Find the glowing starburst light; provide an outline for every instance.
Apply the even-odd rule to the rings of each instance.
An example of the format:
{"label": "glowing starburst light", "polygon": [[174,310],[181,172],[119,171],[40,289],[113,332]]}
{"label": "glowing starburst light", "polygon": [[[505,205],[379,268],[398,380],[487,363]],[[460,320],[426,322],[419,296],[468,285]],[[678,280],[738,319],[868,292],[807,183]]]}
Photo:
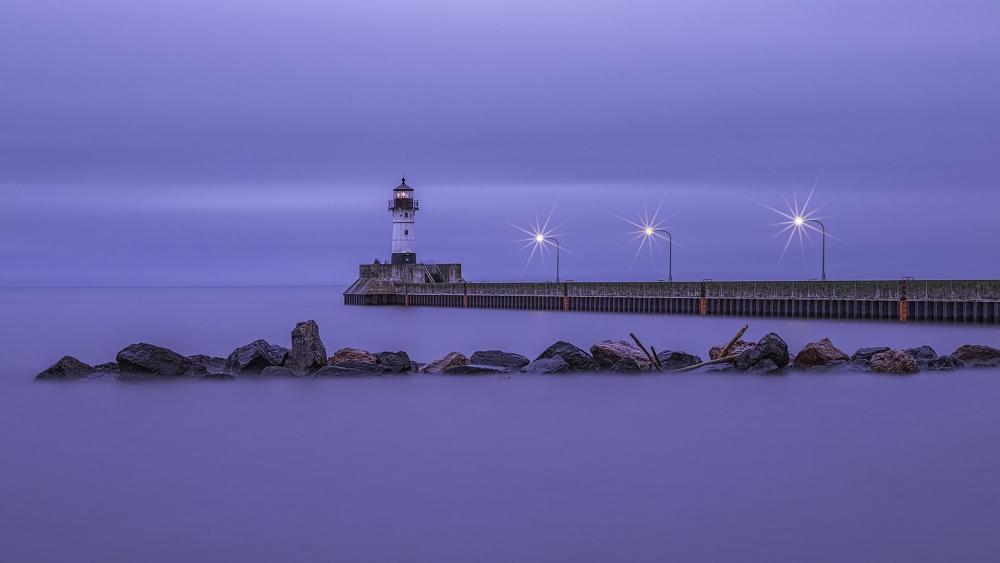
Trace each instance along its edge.
{"label": "glowing starburst light", "polygon": [[[542,222],[537,213],[533,221],[529,220],[527,225],[523,227],[512,223],[507,224],[528,236],[516,240],[523,243],[522,251],[530,249],[521,275],[525,273],[537,255],[544,265],[548,254],[559,251],[560,243],[557,227],[550,226],[554,207]],[[566,251],[564,247],[560,249]]]}
{"label": "glowing starburst light", "polygon": [[651,257],[654,250],[654,246],[658,246],[658,240],[668,240],[669,236],[667,233],[666,220],[659,217],[663,202],[662,200],[651,216],[647,208],[637,215],[637,220],[634,221],[621,216],[616,216],[636,229],[624,234],[633,236],[628,243],[640,242],[632,261],[634,265],[644,248],[648,248]]}
{"label": "glowing starburst light", "polygon": [[812,242],[810,231],[818,233],[822,236],[829,236],[824,233],[825,226],[822,221],[826,218],[817,214],[823,207],[810,208],[815,188],[814,184],[805,201],[800,205],[796,194],[793,193],[793,198],[792,202],[785,201],[787,212],[762,203],[760,204],[781,216],[783,220],[770,225],[781,228],[771,238],[775,238],[787,233],[786,241],[779,259],[780,263],[786,254],[794,239],[798,239],[803,256],[805,251],[805,241]]}

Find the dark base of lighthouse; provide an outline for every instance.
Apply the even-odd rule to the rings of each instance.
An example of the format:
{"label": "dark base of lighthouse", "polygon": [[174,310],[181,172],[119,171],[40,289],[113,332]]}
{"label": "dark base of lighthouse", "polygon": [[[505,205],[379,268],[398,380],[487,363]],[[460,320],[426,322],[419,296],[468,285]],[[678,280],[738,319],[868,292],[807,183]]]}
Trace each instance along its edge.
{"label": "dark base of lighthouse", "polygon": [[393,253],[391,257],[391,264],[416,264],[416,253]]}

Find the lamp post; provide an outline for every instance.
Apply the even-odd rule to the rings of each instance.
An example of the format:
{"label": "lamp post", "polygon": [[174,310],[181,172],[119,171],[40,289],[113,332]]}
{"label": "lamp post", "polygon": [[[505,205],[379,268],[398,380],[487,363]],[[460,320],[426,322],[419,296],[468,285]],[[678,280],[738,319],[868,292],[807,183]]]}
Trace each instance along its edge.
{"label": "lamp post", "polygon": [[554,241],[556,248],[556,282],[560,282],[560,249],[561,251],[560,241],[555,236],[547,236],[542,233],[538,233],[535,237],[536,242],[543,245],[547,239]]}
{"label": "lamp post", "polygon": [[822,237],[822,258],[821,281],[827,281],[826,272],[826,242],[827,234],[825,224],[821,221],[817,219],[810,219],[800,216],[796,216],[794,221],[797,226],[801,226],[806,223],[814,223],[820,226]]}
{"label": "lamp post", "polygon": [[668,245],[668,281],[673,282],[672,275],[672,235],[668,230],[662,229],[658,229],[651,227],[645,227],[645,234],[648,236],[652,236],[656,233],[661,233],[667,235]]}

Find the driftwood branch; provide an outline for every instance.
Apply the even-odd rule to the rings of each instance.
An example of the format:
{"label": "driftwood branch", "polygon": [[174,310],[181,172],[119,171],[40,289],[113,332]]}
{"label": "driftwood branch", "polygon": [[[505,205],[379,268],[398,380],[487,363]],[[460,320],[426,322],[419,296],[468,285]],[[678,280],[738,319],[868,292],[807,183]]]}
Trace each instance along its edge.
{"label": "driftwood branch", "polygon": [[730,362],[736,359],[740,354],[729,354],[735,345],[748,329],[748,324],[744,324],[742,328],[737,333],[733,338],[722,350],[718,358],[710,360],[668,372],[669,373],[678,373],[690,371],[706,366]]}
{"label": "driftwood branch", "polygon": [[731,354],[733,348],[743,335],[744,335],[748,328],[749,324],[744,324],[742,327],[726,346],[720,351],[719,356],[720,358],[728,356]]}
{"label": "driftwood branch", "polygon": [[646,356],[649,360],[652,366],[658,370],[656,371],[661,371],[661,369],[658,365],[658,363],[646,348],[641,342],[635,334],[630,332],[629,335],[634,341],[640,349]]}
{"label": "driftwood branch", "polygon": [[663,368],[660,360],[654,346],[650,346],[651,355],[655,365],[658,371],[662,371]]}

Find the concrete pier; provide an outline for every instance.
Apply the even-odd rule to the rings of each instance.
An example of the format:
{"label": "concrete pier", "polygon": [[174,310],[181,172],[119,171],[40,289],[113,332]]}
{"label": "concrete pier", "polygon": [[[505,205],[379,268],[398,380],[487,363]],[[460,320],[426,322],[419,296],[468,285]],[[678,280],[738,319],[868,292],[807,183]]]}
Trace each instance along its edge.
{"label": "concrete pier", "polygon": [[344,304],[518,309],[659,314],[716,315],[759,317],[972,323],[1000,324],[1000,280],[955,280],[801,281],[740,282],[707,280],[700,282],[573,282],[551,283],[489,283],[460,281],[449,283],[414,283],[362,277],[344,292]]}

